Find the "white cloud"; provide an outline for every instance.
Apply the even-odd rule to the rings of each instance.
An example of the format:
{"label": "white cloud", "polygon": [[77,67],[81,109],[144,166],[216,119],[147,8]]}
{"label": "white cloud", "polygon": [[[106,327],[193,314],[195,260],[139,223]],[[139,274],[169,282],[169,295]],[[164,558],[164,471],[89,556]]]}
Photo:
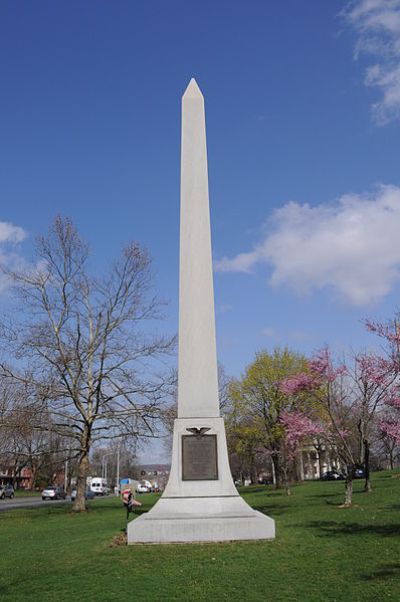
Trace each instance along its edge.
{"label": "white cloud", "polygon": [[400,0],[353,0],[342,13],[346,23],[353,27],[358,34],[355,53],[357,58],[360,54],[372,56],[375,62],[366,69],[365,85],[379,88],[382,93],[381,99],[372,106],[375,120],[377,124],[384,125],[393,120],[400,118]]}
{"label": "white cloud", "polygon": [[374,304],[386,296],[400,279],[400,187],[382,185],[371,195],[346,194],[334,203],[314,206],[292,202],[275,211],[266,226],[264,240],[248,253],[242,253],[231,259],[225,258],[215,263],[216,271],[228,271],[251,272],[257,264],[267,264],[272,270],[269,282],[273,287],[286,286],[302,296],[318,289],[330,289],[348,303],[361,306]]}
{"label": "white cloud", "polygon": [[[0,222],[0,266],[4,266],[6,268],[11,268],[19,265],[22,260],[18,252],[18,244],[22,242],[27,236],[25,231],[21,227],[5,222]],[[3,292],[7,288],[9,283],[6,275],[0,270],[0,292]]]}
{"label": "white cloud", "polygon": [[26,238],[26,234],[24,230],[20,227],[14,225],[7,222],[0,222],[0,243],[17,243],[21,242]]}

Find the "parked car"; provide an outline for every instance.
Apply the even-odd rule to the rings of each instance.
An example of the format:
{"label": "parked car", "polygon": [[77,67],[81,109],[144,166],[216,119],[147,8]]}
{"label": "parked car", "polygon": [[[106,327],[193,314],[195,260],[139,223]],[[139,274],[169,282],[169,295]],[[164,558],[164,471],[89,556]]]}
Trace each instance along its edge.
{"label": "parked car", "polygon": [[[94,499],[96,496],[96,494],[92,491],[89,489],[88,488],[85,492],[85,499]],[[76,497],[77,493],[77,489],[73,489],[71,493],[71,501],[74,501]]]}
{"label": "parked car", "polygon": [[4,499],[7,497],[11,499],[14,497],[14,489],[12,485],[10,484],[6,484],[4,485],[0,485],[0,499]]}
{"label": "parked car", "polygon": [[363,467],[359,467],[355,469],[354,477],[357,478],[364,478],[366,477],[365,470]]}
{"label": "parked car", "polygon": [[42,500],[51,500],[66,499],[66,494],[64,488],[59,486],[49,486],[42,490]]}
{"label": "parked car", "polygon": [[322,480],[343,480],[344,478],[344,476],[340,473],[334,470],[332,470],[323,473],[320,478]]}
{"label": "parked car", "polygon": [[142,484],[139,483],[136,487],[136,492],[139,493],[147,493],[149,492],[149,488],[146,485]]}

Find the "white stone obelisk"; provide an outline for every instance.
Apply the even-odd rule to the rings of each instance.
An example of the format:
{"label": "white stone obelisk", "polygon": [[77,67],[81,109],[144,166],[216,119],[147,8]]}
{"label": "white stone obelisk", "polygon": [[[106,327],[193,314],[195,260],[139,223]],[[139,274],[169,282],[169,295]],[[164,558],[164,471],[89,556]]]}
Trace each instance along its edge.
{"label": "white stone obelisk", "polygon": [[224,541],[274,538],[276,525],[272,519],[250,508],[238,494],[231,475],[228,458],[224,424],[219,407],[211,246],[204,99],[196,81],[192,78],[183,96],[182,105],[181,204],[180,250],[179,362],[178,383],[178,416],[174,424],[173,446],[170,477],[164,493],[153,509],[128,524],[128,544]]}
{"label": "white stone obelisk", "polygon": [[192,79],[184,94],[182,101],[181,193],[180,236],[180,285],[179,320],[178,418],[209,417],[219,417],[218,381],[216,347],[210,223],[204,100],[196,81]]}

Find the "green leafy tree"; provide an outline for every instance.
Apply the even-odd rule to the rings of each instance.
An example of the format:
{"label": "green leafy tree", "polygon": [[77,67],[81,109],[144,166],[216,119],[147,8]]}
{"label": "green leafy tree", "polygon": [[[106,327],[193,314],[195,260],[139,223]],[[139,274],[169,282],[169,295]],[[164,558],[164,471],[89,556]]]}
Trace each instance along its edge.
{"label": "green leafy tree", "polygon": [[282,391],[281,384],[287,378],[307,371],[307,362],[305,357],[286,348],[277,348],[271,353],[264,351],[258,352],[254,360],[247,368],[242,378],[231,382],[229,391],[232,402],[232,419],[228,424],[228,437],[236,438],[239,447],[245,445],[247,450],[251,441],[270,454],[273,465],[276,486],[282,486],[285,480],[282,462],[284,461],[282,454],[285,432],[282,422],[282,413],[297,408],[306,403],[306,399],[298,395],[295,399]]}

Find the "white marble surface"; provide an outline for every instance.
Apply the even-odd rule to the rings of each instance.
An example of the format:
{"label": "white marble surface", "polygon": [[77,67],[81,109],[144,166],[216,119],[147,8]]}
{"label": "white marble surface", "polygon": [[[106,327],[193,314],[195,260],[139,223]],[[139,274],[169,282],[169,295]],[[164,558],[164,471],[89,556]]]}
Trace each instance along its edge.
{"label": "white marble surface", "polygon": [[[151,512],[143,515],[128,524],[128,544],[194,543],[203,542],[225,542],[232,541],[273,539],[275,535],[275,524],[273,520],[259,512],[250,509],[241,498],[237,498],[248,508],[245,512],[239,512],[229,509],[225,512],[221,507],[221,500],[216,508],[214,498],[204,498],[201,513],[195,515],[191,510],[192,501],[186,498],[185,503],[186,508],[182,511],[174,514],[160,512],[162,499],[158,504],[160,515]],[[203,511],[212,508],[215,512]]]}
{"label": "white marble surface", "polygon": [[[149,512],[130,522],[128,526],[128,544],[221,541],[268,539],[275,537],[275,524],[272,519],[252,509],[239,495],[233,482],[229,464],[224,423],[219,408],[210,228],[204,101],[196,82],[192,79],[182,99],[181,213],[180,248],[180,290],[178,408],[178,417],[175,421],[170,478],[162,497]],[[207,434],[217,436],[218,479],[182,481],[182,436],[188,434],[187,427],[208,427]]]}
{"label": "white marble surface", "polygon": [[214,307],[209,204],[204,98],[196,82],[192,78],[182,98],[181,199],[180,228],[180,288],[179,311],[179,352],[178,417],[219,417],[219,409]]}

